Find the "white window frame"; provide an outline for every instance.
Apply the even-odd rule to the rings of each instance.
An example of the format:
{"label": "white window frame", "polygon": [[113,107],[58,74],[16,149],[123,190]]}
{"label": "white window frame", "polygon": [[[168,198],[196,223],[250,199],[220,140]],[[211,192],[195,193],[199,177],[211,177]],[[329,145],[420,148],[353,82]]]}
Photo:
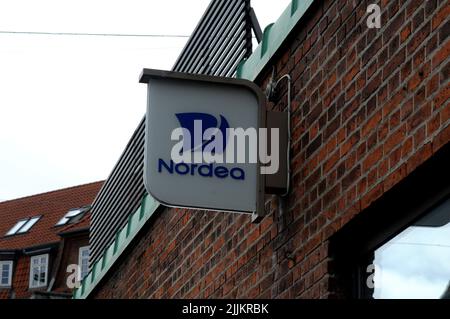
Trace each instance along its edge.
{"label": "white window frame", "polygon": [[[79,248],[79,253],[78,264],[79,268],[78,279],[80,281],[84,279],[82,276],[82,261],[83,257],[82,255],[83,251],[85,251],[87,250],[89,254],[90,252],[89,251],[90,247],[88,246],[84,246]],[[89,259],[89,255],[88,253],[88,261]]]}
{"label": "white window frame", "polygon": [[[10,261],[0,261],[0,288],[8,288],[12,286],[12,279],[13,261],[8,260]],[[2,284],[1,279],[2,279],[1,277],[3,269],[3,265],[9,265],[8,283],[6,284]]]}
{"label": "white window frame", "polygon": [[[47,287],[48,277],[49,254],[41,254],[43,255],[38,255],[30,257],[30,267],[29,284],[29,288],[38,288]],[[35,259],[39,259],[39,268],[44,267],[45,274],[45,278],[44,283],[40,284],[39,280],[37,285],[34,285],[33,274],[33,262]],[[40,259],[45,256],[46,263],[43,265],[41,264],[40,263]]]}

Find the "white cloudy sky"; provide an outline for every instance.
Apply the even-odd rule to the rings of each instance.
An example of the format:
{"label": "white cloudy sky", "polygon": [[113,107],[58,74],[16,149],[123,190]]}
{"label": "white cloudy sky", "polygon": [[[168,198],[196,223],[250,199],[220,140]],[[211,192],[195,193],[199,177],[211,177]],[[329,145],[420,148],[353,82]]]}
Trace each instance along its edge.
{"label": "white cloudy sky", "polygon": [[[144,67],[150,68],[171,69],[187,38],[105,37],[5,34],[1,31],[150,34],[189,35],[192,31],[206,8],[210,0],[38,0],[0,0],[0,199],[5,200],[69,186],[105,179],[109,174],[145,111],[145,86],[138,83],[139,74]],[[253,5],[263,27],[276,20],[289,3],[289,0],[252,0]]]}

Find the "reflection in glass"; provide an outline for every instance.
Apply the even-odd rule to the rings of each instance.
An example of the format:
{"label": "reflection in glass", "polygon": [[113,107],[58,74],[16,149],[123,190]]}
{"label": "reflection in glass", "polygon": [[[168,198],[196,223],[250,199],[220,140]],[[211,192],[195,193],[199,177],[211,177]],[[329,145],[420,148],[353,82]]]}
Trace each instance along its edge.
{"label": "reflection in glass", "polygon": [[374,263],[377,267],[374,279],[375,283],[374,298],[387,299],[396,299],[400,298],[411,299],[433,299],[444,298],[448,292],[450,280],[450,198],[432,210],[423,218],[375,251],[375,259]]}

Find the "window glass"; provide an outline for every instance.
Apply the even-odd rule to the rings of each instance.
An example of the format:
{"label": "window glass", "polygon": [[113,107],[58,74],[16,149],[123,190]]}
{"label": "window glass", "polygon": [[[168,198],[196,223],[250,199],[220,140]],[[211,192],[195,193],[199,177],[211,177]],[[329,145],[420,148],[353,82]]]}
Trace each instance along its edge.
{"label": "window glass", "polygon": [[18,222],[7,232],[6,236],[7,235],[13,235],[17,233],[17,231],[29,220],[22,220]]}
{"label": "window glass", "polygon": [[12,261],[0,261],[0,286],[4,287],[6,286],[7,287],[11,286],[12,276]]}
{"label": "window glass", "polygon": [[89,247],[81,247],[79,251],[79,258],[80,276],[80,280],[84,279],[88,274],[89,270]]}
{"label": "window glass", "polygon": [[448,291],[450,280],[450,198],[430,211],[426,216],[375,251],[374,298],[391,299],[405,298],[410,299],[420,298],[425,299],[434,299],[443,298]]}
{"label": "window glass", "polygon": [[44,287],[47,285],[48,263],[48,254],[46,255],[35,256],[31,257],[30,282],[30,288],[35,288]]}
{"label": "window glass", "polygon": [[30,218],[22,220],[16,223],[6,234],[6,236],[9,236],[28,232],[36,223],[40,218],[40,215],[36,217]]}
{"label": "window glass", "polygon": [[19,233],[24,233],[30,230],[36,223],[40,218],[41,217],[33,217],[35,218],[31,218],[18,232]]}

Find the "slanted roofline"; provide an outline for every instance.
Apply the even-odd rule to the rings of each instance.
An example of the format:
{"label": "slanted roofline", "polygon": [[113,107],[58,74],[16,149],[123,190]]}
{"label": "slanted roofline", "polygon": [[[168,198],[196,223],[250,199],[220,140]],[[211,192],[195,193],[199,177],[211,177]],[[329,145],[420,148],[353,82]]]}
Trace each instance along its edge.
{"label": "slanted roofline", "polygon": [[[45,195],[49,195],[55,193],[69,191],[72,189],[75,189],[85,187],[99,183],[103,183],[104,182],[102,179],[101,181],[91,182],[92,183],[83,184],[75,186],[72,186],[64,188],[53,190],[46,192],[31,195],[17,198],[4,201],[0,201],[0,204],[4,204],[16,201],[18,201],[40,197]],[[72,208],[76,208],[78,207],[74,207]]]}

